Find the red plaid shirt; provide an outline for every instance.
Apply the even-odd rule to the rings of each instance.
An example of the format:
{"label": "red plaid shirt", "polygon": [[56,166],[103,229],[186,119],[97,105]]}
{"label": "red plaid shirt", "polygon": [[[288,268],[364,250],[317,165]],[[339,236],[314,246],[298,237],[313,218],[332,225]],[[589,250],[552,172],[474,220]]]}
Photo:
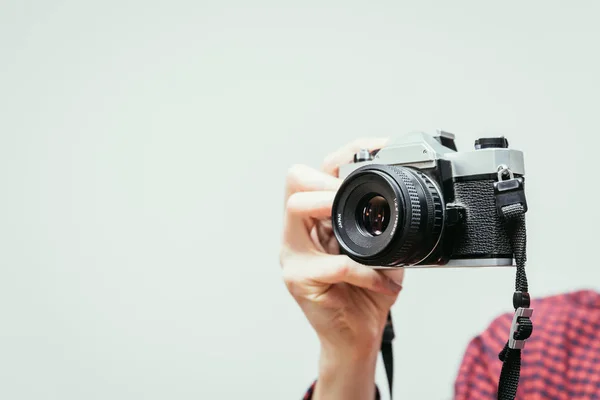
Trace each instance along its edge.
{"label": "red plaid shirt", "polygon": [[[521,376],[516,400],[583,400],[600,399],[600,294],[586,290],[532,300],[533,314],[533,334],[527,342],[522,355]],[[466,350],[455,384],[454,399],[459,400],[477,400],[496,399],[497,385],[502,365],[497,356],[506,342],[513,314],[507,313],[495,319],[485,331],[470,342]],[[304,400],[311,400],[314,383],[305,395]],[[376,391],[376,400],[380,396]]]}

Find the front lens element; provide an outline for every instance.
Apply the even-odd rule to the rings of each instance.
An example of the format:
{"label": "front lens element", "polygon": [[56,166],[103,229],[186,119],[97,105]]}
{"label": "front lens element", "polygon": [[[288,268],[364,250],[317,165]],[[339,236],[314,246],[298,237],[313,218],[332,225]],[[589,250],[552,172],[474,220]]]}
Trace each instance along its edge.
{"label": "front lens element", "polygon": [[390,208],[386,199],[379,195],[366,197],[357,210],[357,218],[361,223],[361,227],[364,232],[372,236],[379,236],[385,231],[391,218]]}

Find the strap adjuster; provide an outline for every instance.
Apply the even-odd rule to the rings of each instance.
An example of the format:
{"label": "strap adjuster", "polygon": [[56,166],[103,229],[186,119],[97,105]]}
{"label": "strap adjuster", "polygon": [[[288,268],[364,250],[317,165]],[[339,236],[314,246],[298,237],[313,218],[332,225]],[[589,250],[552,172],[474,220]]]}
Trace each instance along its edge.
{"label": "strap adjuster", "polygon": [[516,309],[512,322],[510,330],[509,338],[508,347],[512,349],[523,349],[525,346],[525,342],[529,335],[527,335],[527,338],[521,339],[515,339],[515,333],[519,332],[520,322],[520,317],[526,318],[530,318],[533,313],[533,308],[526,308],[520,307]]}

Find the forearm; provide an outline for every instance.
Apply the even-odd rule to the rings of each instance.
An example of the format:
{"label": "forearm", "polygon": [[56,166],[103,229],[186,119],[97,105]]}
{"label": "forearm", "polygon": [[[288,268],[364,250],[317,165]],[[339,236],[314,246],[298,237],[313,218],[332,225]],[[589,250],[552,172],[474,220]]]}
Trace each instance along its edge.
{"label": "forearm", "polygon": [[357,354],[332,349],[322,348],[319,365],[319,374],[313,397],[314,400],[371,400],[375,399],[375,372],[378,353],[378,349],[370,349]]}

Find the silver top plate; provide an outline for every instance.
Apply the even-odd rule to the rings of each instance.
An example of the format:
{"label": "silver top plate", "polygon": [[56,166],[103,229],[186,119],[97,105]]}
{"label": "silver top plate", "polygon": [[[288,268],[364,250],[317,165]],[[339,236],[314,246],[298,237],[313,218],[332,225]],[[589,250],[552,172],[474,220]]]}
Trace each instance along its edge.
{"label": "silver top plate", "polygon": [[435,135],[422,132],[416,132],[393,138],[388,145],[380,150],[375,156],[373,160],[348,164],[340,166],[340,178],[344,178],[359,167],[370,164],[379,164],[405,166],[420,168],[430,168],[436,165],[437,160],[444,159],[451,163],[453,176],[458,177],[491,174],[496,174],[499,166],[504,165],[508,166],[513,174],[525,175],[523,152],[512,149],[492,148],[459,152],[443,145],[436,137],[441,137],[453,140],[453,135],[439,130]]}

